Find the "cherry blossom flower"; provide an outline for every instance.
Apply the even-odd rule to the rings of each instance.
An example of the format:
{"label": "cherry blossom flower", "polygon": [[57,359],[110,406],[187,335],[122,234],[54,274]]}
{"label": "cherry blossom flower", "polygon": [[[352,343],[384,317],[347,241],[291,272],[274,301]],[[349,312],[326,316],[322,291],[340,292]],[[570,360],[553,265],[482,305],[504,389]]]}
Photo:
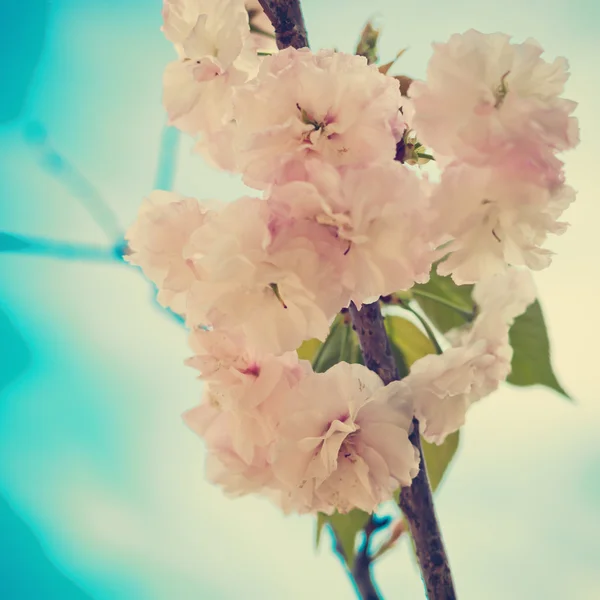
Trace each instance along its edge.
{"label": "cherry blossom flower", "polygon": [[511,44],[509,36],[500,33],[484,34],[473,29],[461,34],[454,34],[446,44],[433,44],[434,51],[428,66],[426,82],[413,81],[408,93],[414,103],[415,113],[412,125],[417,131],[420,141],[433,148],[437,159],[443,156],[476,163],[503,162],[510,154],[528,158],[542,165],[559,165],[553,156],[554,152],[571,148],[579,142],[577,120],[570,116],[577,104],[560,97],[568,76],[566,59],[558,58],[551,64],[540,58],[543,51],[536,41],[530,39],[521,44]]}
{"label": "cherry blossom flower", "polygon": [[288,48],[263,60],[257,78],[247,85],[237,89],[234,101],[234,110],[238,134],[239,165],[246,183],[255,187],[264,187],[271,183],[279,169],[289,160],[308,155],[317,156],[332,165],[360,167],[383,159],[394,159],[396,144],[402,133],[399,123],[401,98],[397,81],[381,74],[375,65],[368,66],[365,58],[327,50],[314,53],[305,48],[300,50]]}
{"label": "cherry blossom flower", "polygon": [[[251,348],[241,335],[217,330],[194,330],[190,336],[190,344],[196,355],[185,362],[199,371],[206,384],[204,402],[214,409],[232,414],[227,421],[232,437],[231,446],[240,458],[251,464],[257,448],[267,447],[275,438],[282,403],[291,388],[312,369],[307,361],[299,361],[296,353],[292,352],[277,356],[261,353]],[[208,409],[198,408],[201,414]]]}
{"label": "cherry blossom flower", "polygon": [[285,175],[291,182],[274,186],[268,200],[276,214],[284,212],[291,219],[305,220],[318,225],[332,237],[332,250],[328,257],[334,260],[343,286],[350,291],[350,299],[358,305],[376,300],[379,296],[410,288],[417,281],[426,282],[434,256],[431,243],[427,199],[416,174],[395,161],[381,163],[362,169],[347,168],[338,170],[317,160],[308,160],[299,165],[290,165]]}
{"label": "cherry blossom flower", "polygon": [[444,252],[450,252],[449,257],[438,266],[438,273],[445,275],[451,274],[456,284],[473,283],[485,276],[505,270],[507,265],[526,266],[534,270],[541,270],[550,264],[552,253],[542,247],[549,233],[560,235],[566,230],[567,224],[556,220],[574,199],[575,192],[571,187],[562,184],[548,188],[526,180],[519,179],[510,169],[480,168],[464,164],[454,164],[444,171],[440,184],[434,192],[431,200],[433,209],[437,211],[439,231],[448,233],[452,241],[444,248]]}
{"label": "cherry blossom flower", "polygon": [[460,428],[465,422],[466,412],[473,403],[487,396],[498,388],[511,372],[512,349],[509,339],[509,330],[514,321],[535,299],[535,289],[530,272],[526,270],[510,269],[506,272],[486,278],[474,286],[473,297],[477,305],[478,313],[473,323],[447,333],[447,337],[454,347],[447,349],[440,355],[428,355],[418,360],[413,364],[409,375],[404,381],[410,388],[415,408],[415,414],[422,426],[422,434],[428,442],[442,444],[446,437]]}
{"label": "cherry blossom flower", "polygon": [[306,339],[315,338],[324,339],[329,331],[329,322],[347,302],[332,266],[323,259],[330,246],[328,233],[318,230],[305,234],[277,231],[271,222],[268,204],[257,198],[242,198],[225,206],[213,220],[193,237],[186,253],[198,276],[191,289],[188,323],[192,325],[209,324],[219,329],[233,330],[241,327],[249,343],[264,351],[276,354],[295,349]]}
{"label": "cherry blossom flower", "polygon": [[292,390],[279,431],[279,437],[274,447],[273,470],[287,492],[284,503],[301,513],[319,510],[330,513],[334,510],[344,513],[355,507],[371,513],[380,502],[391,499],[394,491],[401,485],[409,485],[418,472],[419,454],[407,437],[412,420],[412,406],[404,392],[404,385],[397,381],[385,387],[378,376],[363,366],[341,362],[324,373],[306,377]]}
{"label": "cherry blossom flower", "polygon": [[244,83],[255,74],[258,67],[258,58],[250,40],[248,17],[243,0],[165,0],[163,12],[164,23],[163,30],[166,36],[174,45],[180,59],[170,63],[165,70],[163,99],[171,124],[190,134],[203,134],[197,147],[212,163],[221,168],[233,170],[235,166],[233,143],[233,126],[232,101],[234,87]]}
{"label": "cherry blossom flower", "polygon": [[270,485],[276,485],[271,465],[268,458],[269,450],[267,446],[255,447],[250,461],[245,460],[238,453],[235,448],[239,428],[235,422],[235,413],[222,411],[208,403],[204,403],[184,413],[183,417],[185,422],[190,429],[203,438],[207,448],[206,469],[207,479],[213,483],[221,486],[226,494],[233,496],[239,496],[251,493],[262,492]]}
{"label": "cherry blossom flower", "polygon": [[448,349],[440,355],[427,355],[419,359],[412,365],[410,374],[403,381],[409,386],[415,409],[415,415],[421,424],[421,433],[428,442],[439,444],[443,443],[446,437],[460,428],[465,422],[466,411],[473,402],[479,399],[474,392],[474,387],[477,369],[492,363],[494,358],[485,352],[485,343]]}
{"label": "cherry blossom flower", "polygon": [[156,190],[142,203],[137,220],[127,233],[125,237],[128,242],[130,253],[124,258],[131,264],[141,267],[145,275],[159,288],[158,301],[178,314],[184,314],[186,307],[185,299],[195,277],[193,271],[183,256],[183,249],[189,240],[192,233],[206,222],[208,213],[195,199],[182,196],[174,193]]}

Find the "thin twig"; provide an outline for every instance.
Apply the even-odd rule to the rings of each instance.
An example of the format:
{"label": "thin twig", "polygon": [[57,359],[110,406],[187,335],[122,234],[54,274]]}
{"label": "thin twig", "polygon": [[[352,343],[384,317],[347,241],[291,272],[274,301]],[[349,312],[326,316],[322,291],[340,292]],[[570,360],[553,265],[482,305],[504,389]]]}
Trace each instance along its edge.
{"label": "thin twig", "polygon": [[280,50],[289,47],[299,48],[308,47],[308,39],[299,0],[259,0],[260,3],[265,13],[273,25],[275,30],[277,45]]}
{"label": "thin twig", "polygon": [[371,568],[373,561],[373,555],[371,547],[371,541],[374,533],[388,526],[391,521],[390,517],[380,518],[372,514],[364,529],[365,538],[361,547],[358,552],[351,572],[351,576],[360,595],[362,600],[382,600],[372,577]]}
{"label": "thin twig", "polygon": [[104,232],[110,243],[118,243],[124,238],[116,213],[100,192],[78,168],[75,164],[69,161],[67,157],[54,148],[49,139],[48,133],[45,127],[41,122],[34,121],[27,124],[24,131],[25,138],[32,149],[37,152],[40,165],[51,173],[73,196],[89,214],[94,221]]}
{"label": "thin twig", "polygon": [[364,528],[365,538],[358,551],[353,563],[352,568],[349,567],[348,558],[345,553],[341,542],[333,528],[331,530],[335,543],[335,551],[339,556],[346,568],[348,575],[351,580],[358,595],[361,600],[381,600],[381,599],[371,575],[371,567],[373,560],[371,550],[371,539],[373,534],[377,531],[386,527],[390,522],[389,518],[380,518],[372,514]]}
{"label": "thin twig", "polygon": [[113,262],[122,262],[121,247],[107,247],[78,243],[72,243],[10,233],[0,231],[0,253],[5,254],[33,255],[50,258],[74,261]]}
{"label": "thin twig", "polygon": [[[426,590],[428,600],[454,600],[456,597],[449,565],[435,513],[432,495],[421,446],[418,420],[413,418],[413,426],[409,439],[420,452],[420,469],[411,486],[402,488],[399,505],[407,520],[415,544],[417,556]],[[358,309],[352,302],[350,309],[354,327],[358,335],[366,366],[380,376],[385,384],[400,379],[384,324],[378,301]]]}

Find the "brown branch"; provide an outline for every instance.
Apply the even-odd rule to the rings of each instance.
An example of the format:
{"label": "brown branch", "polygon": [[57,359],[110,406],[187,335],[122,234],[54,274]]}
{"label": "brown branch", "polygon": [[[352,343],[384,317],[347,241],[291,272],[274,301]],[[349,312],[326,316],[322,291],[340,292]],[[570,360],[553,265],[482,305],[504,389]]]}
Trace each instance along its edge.
{"label": "brown branch", "polygon": [[[402,488],[399,505],[407,520],[416,548],[416,552],[427,594],[428,600],[454,600],[456,597],[449,565],[435,513],[432,496],[421,446],[418,420],[413,418],[413,428],[409,438],[420,454],[420,469],[411,486]],[[359,309],[352,303],[349,307],[354,329],[357,331],[366,367],[380,375],[385,385],[400,378],[385,328],[379,302],[374,302]]]}
{"label": "brown branch", "polygon": [[299,48],[308,47],[308,39],[299,0],[259,0],[261,6],[274,27],[276,36],[277,45],[280,50],[289,47]]}
{"label": "brown branch", "polygon": [[361,600],[382,600],[372,579],[371,568],[372,560],[370,545],[372,535],[377,531],[388,525],[390,520],[389,518],[380,519],[372,514],[364,528],[365,538],[363,543],[357,553],[351,569],[348,560],[340,540],[334,529],[331,529],[335,542],[336,551],[345,564],[347,569],[348,575],[352,581],[357,592]]}
{"label": "brown branch", "polygon": [[366,551],[362,550],[356,555],[354,565],[351,571],[351,575],[357,590],[360,595],[361,600],[382,600],[376,589],[373,581],[371,577],[371,560]]}
{"label": "brown branch", "polygon": [[[413,418],[413,429],[410,435],[411,442],[418,448],[420,455],[420,468],[419,473],[410,486],[402,489],[400,497],[400,506],[408,522],[416,546],[418,559],[429,600],[452,600],[456,598],[451,575],[440,532],[434,510],[432,496],[421,447],[418,421]],[[363,306],[360,311],[352,302],[350,309],[353,325],[358,334],[365,364],[370,369],[379,374],[385,384],[400,378],[386,332],[379,302],[372,304]],[[274,27],[276,34],[277,45],[281,49],[291,46],[295,48],[308,47],[308,41],[299,0],[258,0]],[[378,600],[377,593],[370,578],[370,571],[368,567],[366,572],[375,596],[367,596],[368,600]],[[367,542],[364,560],[370,568]],[[360,562],[361,566],[361,583],[366,582],[362,576],[364,570]],[[365,593],[370,593],[369,589],[365,588]],[[357,561],[362,559],[358,556]]]}

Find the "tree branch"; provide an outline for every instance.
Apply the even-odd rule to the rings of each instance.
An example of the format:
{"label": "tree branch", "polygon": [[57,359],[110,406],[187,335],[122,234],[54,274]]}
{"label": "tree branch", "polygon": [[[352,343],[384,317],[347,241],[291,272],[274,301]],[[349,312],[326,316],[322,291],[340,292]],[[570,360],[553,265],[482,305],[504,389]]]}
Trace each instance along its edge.
{"label": "tree branch", "polygon": [[353,583],[356,591],[361,600],[382,600],[377,590],[371,575],[371,565],[373,560],[371,550],[371,537],[375,532],[388,526],[391,520],[389,517],[380,518],[372,514],[364,528],[365,538],[355,558],[351,569],[348,560],[340,540],[335,530],[331,527],[331,532],[335,541],[335,550],[345,566],[349,577]]}
{"label": "tree branch", "polygon": [[[420,469],[411,486],[402,488],[399,505],[407,520],[416,548],[416,552],[427,594],[428,600],[454,600],[456,597],[449,565],[435,513],[432,496],[421,446],[418,420],[413,418],[413,428],[409,438],[420,454]],[[357,332],[366,366],[380,376],[385,384],[400,379],[385,327],[378,301],[358,309],[352,302],[350,310],[354,328]]]}
{"label": "tree branch", "polygon": [[[410,435],[410,440],[420,452],[420,470],[412,485],[401,490],[400,506],[408,522],[416,546],[418,559],[429,600],[454,600],[456,596],[454,590],[450,571],[434,510],[432,496],[421,447],[418,421],[413,418],[413,429]],[[350,309],[353,325],[358,334],[366,367],[379,374],[385,384],[399,379],[399,375],[384,326],[383,318],[378,302],[363,306],[360,311],[352,302]],[[291,46],[297,48],[308,47],[308,41],[299,0],[258,0],[275,29],[278,48],[282,49]],[[367,567],[366,575],[376,596],[365,596],[370,600],[378,600],[377,593],[370,579],[370,573]],[[368,554],[365,559],[371,562]],[[361,578],[364,570],[361,566]],[[365,593],[371,591],[365,587]],[[368,543],[365,551],[368,553]],[[357,561],[361,560],[359,555]]]}
{"label": "tree branch", "polygon": [[274,27],[276,36],[277,45],[280,50],[289,47],[299,48],[308,47],[308,40],[302,12],[299,0],[258,0],[261,6]]}
{"label": "tree branch", "polygon": [[357,555],[355,559],[354,565],[351,571],[351,576],[355,584],[357,591],[360,595],[361,600],[382,600],[376,589],[373,581],[371,577],[371,560],[366,551],[361,550]]}

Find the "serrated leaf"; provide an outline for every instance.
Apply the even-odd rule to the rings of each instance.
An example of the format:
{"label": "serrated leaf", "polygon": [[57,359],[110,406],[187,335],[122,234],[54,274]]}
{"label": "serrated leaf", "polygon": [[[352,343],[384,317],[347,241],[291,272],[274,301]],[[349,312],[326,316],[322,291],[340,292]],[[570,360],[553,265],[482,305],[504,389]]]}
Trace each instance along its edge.
{"label": "serrated leaf", "polygon": [[[432,269],[429,282],[422,284],[415,284],[412,289],[414,293],[414,298],[425,313],[438,330],[444,333],[451,329],[461,326],[468,321],[468,314],[474,312],[474,304],[471,297],[473,285],[457,285],[449,276],[440,276]],[[443,300],[455,306],[456,309],[444,304]],[[439,298],[441,302],[435,299]]]}
{"label": "serrated leaf", "polygon": [[549,340],[541,306],[537,300],[526,309],[526,311],[515,320],[509,332],[510,342],[513,349],[512,370],[507,379],[509,383],[520,386],[528,386],[540,384],[553,389],[569,399],[570,397],[558,381],[553,371],[551,362]]}
{"label": "serrated leaf", "polygon": [[335,512],[331,515],[326,515],[322,513],[318,513],[317,518],[317,529],[316,542],[318,547],[321,536],[322,529],[325,525],[329,525],[332,529],[334,534],[340,545],[349,568],[351,569],[353,565],[355,557],[356,538],[366,525],[369,518],[369,514],[358,509],[355,509],[346,514],[342,514]]}
{"label": "serrated leaf", "polygon": [[430,339],[415,325],[403,317],[392,315],[385,316],[385,327],[392,344],[401,355],[404,362],[404,369],[408,371],[407,367],[411,366],[415,361],[428,354],[435,354],[436,350]]}
{"label": "serrated leaf", "polygon": [[437,489],[443,479],[444,475],[456,452],[459,444],[459,430],[445,438],[444,443],[440,445],[430,444],[423,439],[421,441],[431,487],[433,492]]}

